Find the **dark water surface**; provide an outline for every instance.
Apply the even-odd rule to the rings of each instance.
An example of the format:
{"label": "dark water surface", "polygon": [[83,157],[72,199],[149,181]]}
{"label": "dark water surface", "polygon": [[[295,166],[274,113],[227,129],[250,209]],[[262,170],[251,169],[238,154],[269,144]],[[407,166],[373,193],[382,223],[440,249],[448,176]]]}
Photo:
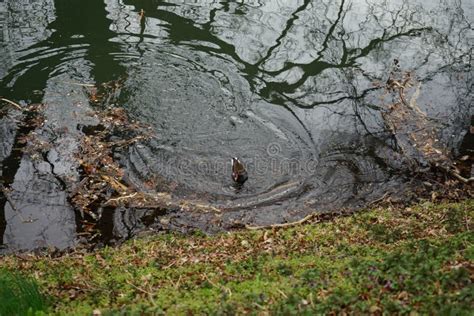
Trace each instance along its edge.
{"label": "dark water surface", "polygon": [[[392,100],[380,87],[388,78],[394,59],[399,60],[402,69],[413,73],[421,85],[417,104],[439,127],[440,142],[456,156],[473,114],[472,99],[473,72],[472,65],[474,5],[472,1],[441,0],[431,1],[244,1],[238,4],[233,1],[77,0],[0,0],[0,96],[23,104],[46,103],[44,126],[34,131],[50,144],[43,156],[34,158],[22,152],[21,138],[32,131],[16,127],[14,113],[5,111],[6,103],[0,106],[0,176],[16,209],[0,194],[0,243],[9,249],[28,249],[45,246],[66,247],[75,245],[85,226],[83,215],[71,206],[64,179],[81,179],[74,156],[84,126],[98,124],[87,112],[99,106],[91,104],[84,85],[120,81],[120,88],[106,105],[124,107],[131,117],[151,126],[154,138],[115,155],[125,169],[127,182],[139,189],[171,192],[175,198],[199,200],[224,210],[221,214],[120,209],[103,211],[97,222],[98,233],[109,241],[132,236],[145,227],[178,229],[201,228],[211,232],[232,227],[236,223],[261,225],[298,219],[314,211],[363,206],[388,192],[402,192],[409,179],[402,159],[380,115]],[[230,158],[237,155],[247,166],[250,178],[239,191],[231,186]],[[145,10],[145,18],[139,19],[140,9]]]}

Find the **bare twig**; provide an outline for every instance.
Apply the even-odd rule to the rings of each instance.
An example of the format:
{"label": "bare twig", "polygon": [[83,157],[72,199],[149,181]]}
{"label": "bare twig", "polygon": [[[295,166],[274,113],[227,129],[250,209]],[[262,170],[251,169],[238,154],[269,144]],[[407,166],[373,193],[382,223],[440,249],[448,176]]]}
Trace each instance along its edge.
{"label": "bare twig", "polygon": [[176,290],[177,289],[178,289],[181,282],[181,280],[182,276],[180,274],[179,277],[177,281],[174,286]]}
{"label": "bare twig", "polygon": [[67,81],[66,83],[67,83],[80,86],[89,87],[96,87],[94,86],[96,85],[92,84],[79,83]]}
{"label": "bare twig", "polygon": [[126,283],[130,285],[140,292],[144,293],[145,294],[149,294],[147,295],[153,296],[153,293],[150,292],[139,287],[135,285],[131,282],[127,280],[126,279]]}
{"label": "bare twig", "polygon": [[286,299],[289,297],[281,290],[277,288],[277,291]]}
{"label": "bare twig", "polygon": [[222,285],[217,284],[210,280],[210,278],[206,275],[204,275],[205,279],[213,286],[225,292],[230,296],[232,296],[232,292],[229,288]]}
{"label": "bare twig", "polygon": [[127,192],[128,188],[128,187],[119,182],[119,181],[112,176],[111,176],[104,174],[100,174],[101,178],[106,182],[115,190],[120,193],[122,193]]}
{"label": "bare twig", "polygon": [[23,111],[23,109],[19,104],[5,98],[1,98],[0,100],[8,103],[11,105],[12,105],[18,109],[18,110]]}
{"label": "bare twig", "polygon": [[117,203],[121,201],[121,200],[125,200],[130,199],[137,195],[138,193],[136,192],[125,196],[123,196],[116,198],[112,198],[107,201],[104,205],[108,205],[113,203]]}
{"label": "bare twig", "polygon": [[379,198],[374,200],[367,204],[369,206],[371,206],[375,204],[384,200],[385,200],[385,199],[389,194],[389,192],[386,192],[383,196]]}
{"label": "bare twig", "polygon": [[303,224],[308,221],[320,215],[319,213],[313,213],[299,220],[298,221],[285,223],[268,225],[259,226],[255,226],[245,225],[245,228],[251,230],[269,229],[274,228],[283,228],[295,226]]}
{"label": "bare twig", "polygon": [[439,168],[440,168],[450,175],[454,177],[460,181],[466,184],[468,184],[472,182],[474,182],[474,177],[466,178],[462,176],[457,172],[451,169],[439,166]]}

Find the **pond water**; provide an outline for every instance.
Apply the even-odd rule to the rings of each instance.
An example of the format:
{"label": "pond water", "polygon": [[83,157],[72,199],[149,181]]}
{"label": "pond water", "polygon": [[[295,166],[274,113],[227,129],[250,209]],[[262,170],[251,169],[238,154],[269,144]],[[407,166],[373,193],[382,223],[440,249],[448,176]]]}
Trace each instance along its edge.
{"label": "pond water", "polygon": [[[416,104],[437,124],[440,141],[454,156],[458,155],[472,115],[472,57],[474,4],[470,1],[444,0],[428,1],[287,1],[271,0],[265,1],[47,0],[0,1],[0,96],[22,104],[45,103],[45,124],[34,130],[15,124],[15,115],[6,110],[6,102],[0,109],[0,175],[12,203],[0,194],[0,244],[11,250],[50,246],[61,248],[75,245],[89,223],[70,203],[64,179],[81,179],[74,157],[84,127],[98,123],[87,113],[102,106],[123,107],[132,118],[149,125],[154,136],[150,141],[134,145],[114,156],[126,170],[125,181],[141,190],[171,192],[176,200],[190,199],[207,203],[223,210],[220,214],[193,212],[118,208],[102,210],[95,226],[99,237],[108,242],[130,237],[142,230],[167,228],[185,231],[198,227],[210,232],[232,228],[237,223],[260,225],[296,220],[314,211],[361,207],[389,192],[403,193],[411,179],[391,134],[387,130],[381,115],[394,97],[383,89],[396,59],[404,71],[410,71],[421,85]],[[40,135],[49,143],[47,152],[35,159],[23,152],[21,138],[32,132]],[[248,169],[249,179],[240,189],[234,188],[230,175],[230,157],[238,156]],[[94,104],[87,93],[88,86],[111,82],[117,86],[104,103]]]}

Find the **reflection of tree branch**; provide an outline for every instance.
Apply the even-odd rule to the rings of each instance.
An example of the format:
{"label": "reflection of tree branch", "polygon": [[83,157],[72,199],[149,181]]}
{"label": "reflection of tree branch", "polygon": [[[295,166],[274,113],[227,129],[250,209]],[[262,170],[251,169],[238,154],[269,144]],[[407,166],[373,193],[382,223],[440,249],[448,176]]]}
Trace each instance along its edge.
{"label": "reflection of tree branch", "polygon": [[[210,32],[213,23],[214,23],[216,15],[216,13],[218,10],[218,8],[214,8],[210,11],[209,16],[209,21],[206,23],[202,25],[204,29]],[[228,8],[229,3],[226,3],[226,7]]]}
{"label": "reflection of tree branch", "polygon": [[312,144],[314,145],[315,143],[313,138],[311,132],[301,120],[297,114],[289,107],[285,105],[283,105],[284,108],[292,114],[292,115],[298,122],[305,131],[310,139]]}
{"label": "reflection of tree branch", "polygon": [[286,25],[279,37],[276,40],[276,44],[270,47],[267,52],[265,56],[259,61],[254,66],[258,67],[267,61],[272,54],[274,50],[280,46],[282,42],[282,39],[286,37],[288,33],[291,29],[293,27],[294,23],[298,18],[298,14],[303,11],[306,10],[307,7],[311,1],[309,0],[305,0],[304,3],[293,12],[290,19],[287,20]]}
{"label": "reflection of tree branch", "polygon": [[[315,102],[308,106],[303,106],[301,107],[308,108],[313,108],[317,106],[324,105],[335,104],[345,100],[352,100],[356,101],[357,100],[361,100],[365,99],[368,94],[373,91],[380,89],[381,88],[375,87],[374,88],[370,88],[363,90],[361,94],[355,96],[353,95],[349,95],[336,99],[328,101],[325,101]],[[373,107],[376,108],[375,104]]]}
{"label": "reflection of tree branch", "polygon": [[331,26],[324,40],[322,45],[322,49],[317,53],[319,57],[315,60],[320,60],[323,56],[322,54],[328,47],[329,40],[332,36],[343,15],[344,9],[343,11],[345,0],[342,0],[339,9],[337,18]]}
{"label": "reflection of tree branch", "polygon": [[[219,10],[228,11],[229,7],[225,4],[218,8],[213,8],[210,12],[210,20],[199,26],[191,19],[183,17],[167,10],[162,10],[158,7],[150,8],[150,15],[167,22],[170,26],[165,26],[168,30],[170,40],[177,44],[201,41],[213,43],[218,48],[201,45],[191,45],[196,49],[212,53],[219,58],[231,58],[243,67],[242,72],[250,85],[252,91],[258,90],[257,93],[264,98],[276,102],[281,105],[288,101],[300,107],[309,108],[322,104],[330,104],[353,98],[349,96],[328,101],[314,103],[307,106],[298,103],[298,99],[292,99],[286,95],[293,93],[304,85],[308,78],[317,76],[328,69],[341,69],[355,66],[358,59],[366,57],[386,43],[391,42],[399,38],[417,35],[434,30],[429,27],[423,27],[414,14],[416,10],[412,9],[408,1],[404,1],[401,5],[394,8],[389,7],[388,2],[376,3],[367,3],[369,11],[365,19],[360,24],[360,32],[374,26],[384,33],[379,37],[370,39],[364,47],[348,48],[345,38],[356,33],[348,33],[341,29],[347,13],[351,9],[344,0],[338,4],[337,19],[329,23],[330,27],[321,40],[321,48],[317,52],[317,57],[309,63],[287,62],[279,70],[267,71],[262,66],[270,61],[276,50],[282,45],[283,41],[294,28],[297,20],[301,18],[301,13],[308,9],[311,1],[305,0],[302,5],[296,8],[286,22],[275,43],[267,49],[265,55],[253,65],[241,59],[234,45],[224,40],[210,28],[216,23]],[[332,42],[338,42],[342,47],[342,56],[335,62],[323,60],[325,53],[332,46]],[[289,83],[285,81],[273,80],[278,76],[297,69],[302,74],[296,82]],[[368,89],[361,94],[364,95],[372,89]],[[340,35],[341,39],[337,37],[336,33]]]}
{"label": "reflection of tree branch", "polygon": [[[348,57],[347,61],[342,60],[340,64],[332,64],[315,59],[313,62],[307,64],[293,63],[288,63],[280,70],[266,73],[275,76],[280,74],[293,68],[299,68],[303,70],[303,74],[299,80],[293,84],[289,84],[285,82],[275,82],[267,83],[267,86],[262,91],[265,96],[269,96],[271,92],[277,91],[281,94],[288,93],[292,93],[303,84],[310,77],[315,76],[323,72],[324,70],[332,68],[341,68],[348,67],[355,64],[356,59],[366,56],[374,49],[383,43],[391,41],[399,37],[408,36],[431,29],[429,28],[423,28],[421,29],[413,29],[403,33],[393,35],[385,38],[385,34],[380,38],[371,40],[367,46],[359,50],[359,54]],[[357,50],[353,49],[354,50],[348,50],[348,56],[350,56]],[[331,103],[335,103],[339,100],[335,100]],[[327,104],[329,102],[323,102],[323,104]],[[315,107],[313,105],[309,107]]]}

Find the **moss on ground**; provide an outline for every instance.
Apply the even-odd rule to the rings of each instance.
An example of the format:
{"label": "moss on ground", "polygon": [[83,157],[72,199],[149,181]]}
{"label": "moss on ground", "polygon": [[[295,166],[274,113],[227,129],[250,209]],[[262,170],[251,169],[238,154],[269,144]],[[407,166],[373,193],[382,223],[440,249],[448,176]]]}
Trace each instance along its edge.
{"label": "moss on ground", "polygon": [[381,208],[321,223],[310,223],[287,229],[236,232],[209,236],[198,234],[190,236],[169,233],[130,241],[117,248],[108,248],[92,253],[77,251],[58,258],[43,256],[7,256],[1,260],[0,267],[12,270],[20,270],[26,275],[34,276],[49,297],[53,298],[55,314],[91,314],[93,310],[100,310],[102,314],[268,314],[371,313],[470,314],[474,307],[474,238],[473,229],[474,199],[458,203],[435,204],[427,203],[405,209]]}

